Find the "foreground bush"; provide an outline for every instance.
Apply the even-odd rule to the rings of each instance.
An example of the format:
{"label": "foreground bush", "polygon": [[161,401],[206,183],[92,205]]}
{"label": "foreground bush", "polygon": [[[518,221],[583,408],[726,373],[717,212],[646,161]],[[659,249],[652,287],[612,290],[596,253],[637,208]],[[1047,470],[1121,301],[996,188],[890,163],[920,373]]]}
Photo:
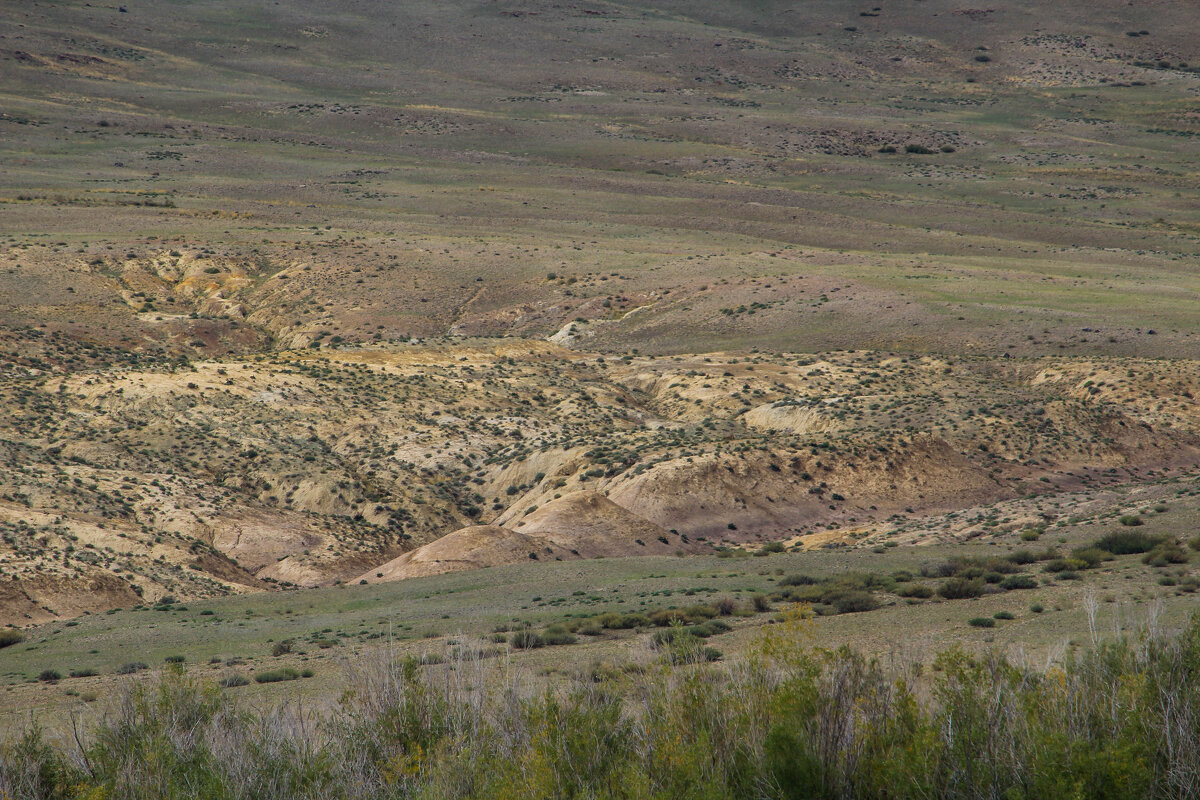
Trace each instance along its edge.
{"label": "foreground bush", "polygon": [[1195,798],[1200,786],[1200,620],[1175,637],[1154,636],[1097,645],[1044,671],[1018,667],[997,655],[973,656],[955,648],[938,656],[931,671],[888,667],[844,649],[831,653],[806,647],[806,622],[794,614],[772,625],[750,657],[731,664],[707,665],[700,641],[675,624],[654,663],[589,670],[571,685],[536,690],[499,660],[465,659],[427,667],[389,654],[355,662],[340,706],[319,715],[293,704],[266,712],[175,668],[159,679],[137,681],[88,735],[53,743],[36,728],[0,740],[0,798],[207,798],[259,800],[325,798],[680,800],[855,798],[946,800],[1065,798]]}

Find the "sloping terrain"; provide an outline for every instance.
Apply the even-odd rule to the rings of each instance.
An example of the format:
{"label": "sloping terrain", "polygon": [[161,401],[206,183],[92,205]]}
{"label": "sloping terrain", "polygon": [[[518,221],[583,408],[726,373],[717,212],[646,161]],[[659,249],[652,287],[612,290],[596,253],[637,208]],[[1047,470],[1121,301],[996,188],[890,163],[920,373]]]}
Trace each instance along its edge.
{"label": "sloping terrain", "polygon": [[670,353],[758,347],[807,352],[836,348],[1026,354],[1194,355],[1197,237],[1194,161],[1200,70],[1192,3],[1065,2],[1052,13],[1038,0],[975,9],[947,0],[882,0],[874,6],[833,2],[443,2],[131,3],[123,8],[74,0],[0,7],[0,209],[0,322],[141,352],[211,354],[442,334],[556,336],[590,350]]}
{"label": "sloping terrain", "polygon": [[470,526],[450,533],[362,575],[359,581],[393,580],[547,559],[558,561],[585,558],[622,557],[694,552],[703,549],[676,533],[672,534],[638,517],[600,494],[588,491],[578,491],[554,500],[522,517],[515,530],[497,526]]}
{"label": "sloping terrain", "polygon": [[1159,478],[1200,464],[1200,410],[1191,390],[1200,382],[1195,363],[1124,359],[959,359],[846,352],[818,358],[766,354],[612,358],[529,341],[484,341],[288,353],[270,357],[99,369],[73,374],[27,367],[7,373],[0,388],[11,414],[0,428],[7,469],[0,484],[1,565],[18,595],[6,602],[6,622],[65,612],[40,587],[48,580],[74,585],[118,575],[123,589],[145,597],[196,596],[393,577],[538,558],[603,557],[702,551],[728,544],[792,540],[827,531],[885,530],[899,523],[1018,497],[1089,490]]}

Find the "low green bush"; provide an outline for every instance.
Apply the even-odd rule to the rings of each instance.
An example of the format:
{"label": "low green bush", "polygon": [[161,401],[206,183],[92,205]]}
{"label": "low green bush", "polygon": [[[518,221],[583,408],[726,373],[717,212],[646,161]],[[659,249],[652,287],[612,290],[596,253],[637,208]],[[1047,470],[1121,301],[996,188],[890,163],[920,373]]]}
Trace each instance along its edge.
{"label": "low green bush", "polygon": [[1071,558],[1086,564],[1088,568],[1094,568],[1103,562],[1112,560],[1115,556],[1108,551],[1098,547],[1092,546],[1079,548],[1072,551]]}
{"label": "low green bush", "polygon": [[510,645],[517,649],[534,649],[544,646],[545,642],[541,636],[535,632],[527,630],[514,632],[510,638]]}
{"label": "low green bush", "polygon": [[869,592],[858,590],[849,590],[845,591],[832,593],[826,598],[826,602],[834,607],[839,614],[859,613],[871,611],[880,607],[880,602]]}
{"label": "low green bush", "polygon": [[1163,537],[1155,536],[1139,531],[1113,531],[1103,536],[1095,542],[1094,547],[1116,555],[1142,554],[1151,550],[1163,541]]}
{"label": "low green bush", "polygon": [[999,584],[1000,588],[1007,591],[1035,589],[1039,585],[1036,579],[1026,575],[1014,575],[1008,577]]}
{"label": "low green bush", "polygon": [[952,600],[973,598],[982,596],[986,589],[986,583],[981,579],[952,578],[943,582],[938,589],[938,594],[944,598]]}
{"label": "low green bush", "polygon": [[253,676],[255,682],[261,684],[295,680],[300,677],[300,673],[296,669],[290,668],[282,668],[273,670],[257,672]]}
{"label": "low green bush", "polygon": [[1045,571],[1051,573],[1060,573],[1088,568],[1088,562],[1079,559],[1071,558],[1058,558],[1046,563],[1044,567]]}
{"label": "low green bush", "polygon": [[578,641],[577,637],[561,625],[556,624],[547,627],[540,635],[543,644],[549,646],[574,644]]}
{"label": "low green bush", "polygon": [[1148,565],[1161,568],[1173,564],[1182,564],[1189,562],[1189,553],[1175,541],[1163,541],[1145,554],[1142,560]]}

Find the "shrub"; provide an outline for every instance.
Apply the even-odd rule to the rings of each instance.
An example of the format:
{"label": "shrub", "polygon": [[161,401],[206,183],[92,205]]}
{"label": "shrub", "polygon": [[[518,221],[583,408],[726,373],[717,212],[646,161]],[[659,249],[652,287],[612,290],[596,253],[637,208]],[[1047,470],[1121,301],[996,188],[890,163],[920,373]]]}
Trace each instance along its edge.
{"label": "shrub", "polygon": [[1124,555],[1144,553],[1151,550],[1163,541],[1162,537],[1154,536],[1138,531],[1115,531],[1104,535],[1095,543],[1095,547],[1116,555]]}
{"label": "shrub", "polygon": [[911,154],[929,155],[934,153],[934,151],[924,145],[916,144],[910,144],[905,147],[905,152]]}
{"label": "shrub", "polygon": [[300,675],[298,671],[292,668],[282,668],[280,669],[258,672],[254,674],[254,681],[259,684],[279,682],[294,680],[298,679]]}
{"label": "shrub", "polygon": [[975,627],[986,628],[992,628],[996,624],[994,619],[985,617],[976,617],[968,620],[968,625]]}
{"label": "shrub", "polygon": [[792,574],[784,577],[778,582],[778,586],[799,586],[814,585],[818,583],[816,579],[807,575],[799,574]]}
{"label": "shrub", "polygon": [[533,631],[523,630],[515,633],[511,636],[510,641],[511,646],[518,649],[532,649],[542,647],[545,643],[541,636]]}
{"label": "shrub", "polygon": [[879,601],[869,592],[858,590],[849,590],[847,591],[833,593],[826,598],[826,602],[834,606],[839,614],[867,612],[881,607]]}
{"label": "shrub", "polygon": [[631,629],[651,626],[651,621],[647,615],[639,612],[632,612],[624,614],[614,615],[613,624],[605,624],[605,627],[616,629]]}
{"label": "shrub", "polygon": [[272,656],[277,657],[288,654],[293,652],[292,642],[290,640],[286,640],[276,643],[273,647],[271,652]]}
{"label": "shrub", "polygon": [[1163,567],[1169,564],[1178,564],[1187,563],[1189,559],[1188,553],[1176,542],[1162,542],[1143,556],[1143,562],[1154,567]]}
{"label": "shrub", "polygon": [[661,647],[671,644],[675,639],[680,630],[676,628],[669,628],[661,630],[655,631],[651,638],[651,643],[656,646]]}
{"label": "shrub", "polygon": [[24,641],[24,636],[20,631],[13,629],[0,630],[0,648],[11,646]]}
{"label": "shrub", "polygon": [[1044,611],[1044,605],[1039,602],[1031,603],[1030,610],[1032,613],[1039,614]]}
{"label": "shrub", "polygon": [[555,624],[547,627],[540,635],[543,644],[548,645],[567,645],[577,643],[577,637],[568,631],[564,626]]}
{"label": "shrub", "polygon": [[92,668],[78,668],[80,669],[71,670],[68,677],[75,678],[93,677],[99,675],[99,673],[96,669]]}
{"label": "shrub", "polygon": [[897,590],[898,596],[922,599],[927,599],[932,597],[934,593],[931,587],[923,584],[913,584],[915,585],[905,586]]}
{"label": "shrub", "polygon": [[[588,620],[578,625],[575,631],[580,635],[593,637],[601,635],[603,631],[602,625],[597,620]],[[505,641],[502,635],[499,641]]]}
{"label": "shrub", "polygon": [[767,597],[761,593],[757,593],[752,595],[751,599],[754,610],[761,613],[769,612],[771,607]]}
{"label": "shrub", "polygon": [[182,655],[170,655],[165,657],[164,662],[171,664],[180,664],[186,662],[186,657]]}
{"label": "shrub", "polygon": [[1089,547],[1079,548],[1072,551],[1072,559],[1086,563],[1088,568],[1092,568],[1105,561],[1113,560],[1114,556],[1109,551],[1094,546]]}
{"label": "shrub", "polygon": [[732,630],[732,626],[721,620],[714,619],[699,625],[692,626],[687,629],[692,634],[701,638],[707,638],[711,636],[722,634]]}
{"label": "shrub", "polygon": [[651,623],[656,626],[663,627],[678,623],[684,623],[690,621],[685,611],[681,609],[663,609],[653,612],[649,615]]}
{"label": "shrub", "polygon": [[117,668],[117,673],[124,675],[133,674],[150,668],[147,663],[136,661],[134,662],[128,662]]}
{"label": "shrub", "polygon": [[1131,527],[1141,526],[1144,523],[1140,516],[1136,515],[1123,515],[1118,520],[1121,525]]}
{"label": "shrub", "polygon": [[718,661],[722,656],[722,652],[714,648],[703,645],[703,640],[698,638],[686,630],[671,629],[656,632],[653,638],[655,645],[661,648],[666,648],[668,661],[673,664],[685,664]]}
{"label": "shrub", "polygon": [[730,597],[723,597],[715,602],[714,606],[719,616],[731,616],[737,610],[736,601]]}
{"label": "shrub", "polygon": [[986,585],[982,579],[951,578],[940,585],[937,593],[946,599],[963,599],[979,597],[984,593]]}
{"label": "shrub", "polygon": [[218,684],[223,688],[233,688],[247,685],[251,682],[245,676],[238,674],[223,677]]}
{"label": "shrub", "polygon": [[1007,578],[999,584],[1001,589],[1008,591],[1015,590],[1024,590],[1037,588],[1038,582],[1032,577],[1025,575],[1014,575]]}
{"label": "shrub", "polygon": [[1012,620],[1016,618],[1011,612],[1007,611],[998,611],[992,616],[998,620]]}
{"label": "shrub", "polygon": [[1022,549],[1013,552],[1006,558],[1012,563],[1018,565],[1027,565],[1038,561],[1037,556],[1030,550],[1026,549]]}
{"label": "shrub", "polygon": [[52,669],[46,669],[40,673],[37,677],[38,680],[43,682],[52,683],[56,682],[62,679],[62,674],[56,670]]}

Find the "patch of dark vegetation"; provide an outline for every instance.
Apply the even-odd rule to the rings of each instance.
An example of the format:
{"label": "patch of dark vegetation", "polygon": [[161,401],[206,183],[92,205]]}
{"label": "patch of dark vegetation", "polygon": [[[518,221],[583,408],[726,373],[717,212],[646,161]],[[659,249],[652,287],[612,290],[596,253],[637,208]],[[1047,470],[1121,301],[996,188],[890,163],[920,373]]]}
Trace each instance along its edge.
{"label": "patch of dark vegetation", "polygon": [[271,670],[258,672],[254,674],[254,681],[261,684],[287,681],[299,679],[301,676],[298,670],[291,668],[280,668],[282,669]]}
{"label": "patch of dark vegetation", "polygon": [[1164,541],[1163,537],[1155,536],[1139,531],[1114,531],[1103,536],[1095,542],[1094,547],[1115,555],[1124,555],[1145,553],[1155,548]]}
{"label": "patch of dark vegetation", "polygon": [[[756,657],[731,669],[715,663],[722,655],[693,633],[674,626],[654,637],[664,669],[597,661],[552,693],[506,675],[512,666],[462,659],[433,670],[386,652],[352,671],[343,701],[294,725],[234,692],[220,692],[181,670],[131,684],[76,746],[31,726],[0,747],[0,792],[13,797],[195,797],[217,797],[362,798],[435,797],[446,800],[506,797],[642,798],[659,795],[638,787],[664,787],[671,798],[753,797],[774,800],[817,797],[967,800],[980,797],[1070,797],[1140,798],[1187,797],[1200,764],[1200,734],[1181,720],[1200,718],[1200,697],[1192,678],[1200,672],[1200,617],[1175,636],[1145,633],[1079,650],[1042,669],[1021,666],[994,652],[976,656],[955,647],[933,658],[931,670],[865,657],[845,647],[831,652],[807,647],[804,618],[787,614],[755,644]],[[967,624],[987,630],[1013,615],[971,618]],[[302,676],[293,669],[256,674],[290,681]],[[247,685],[244,677],[230,675],[219,682],[227,688]]]}

